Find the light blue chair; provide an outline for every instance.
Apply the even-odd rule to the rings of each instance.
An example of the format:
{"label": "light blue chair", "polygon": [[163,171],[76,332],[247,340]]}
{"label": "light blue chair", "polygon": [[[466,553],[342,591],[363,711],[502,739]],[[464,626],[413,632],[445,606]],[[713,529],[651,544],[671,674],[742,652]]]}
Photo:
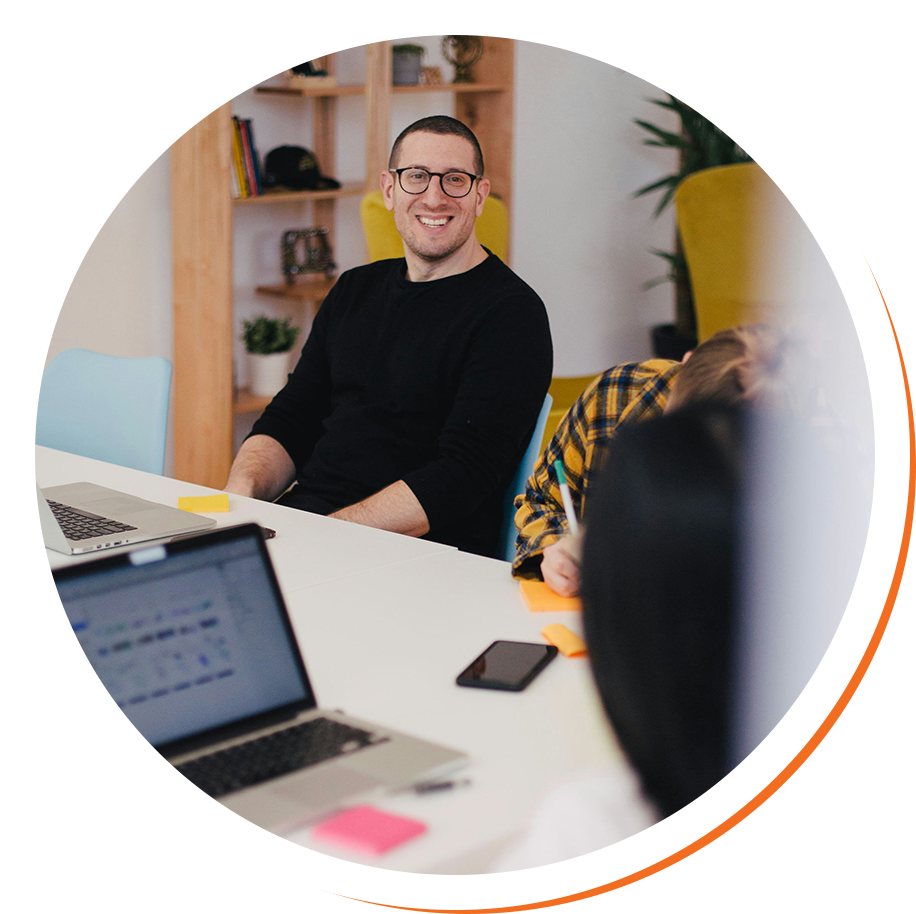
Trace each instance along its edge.
{"label": "light blue chair", "polygon": [[45,367],[40,390],[35,441],[40,445],[160,475],[164,472],[169,399],[172,364],[162,357],[133,358],[110,355],[83,349],[68,349],[59,354]]}
{"label": "light blue chair", "polygon": [[515,514],[514,501],[516,496],[525,492],[527,482],[541,453],[541,443],[553,400],[552,396],[548,393],[545,398],[529,443],[516,472],[507,490],[504,502],[504,513],[496,557],[511,562],[515,559],[517,531],[514,518]]}

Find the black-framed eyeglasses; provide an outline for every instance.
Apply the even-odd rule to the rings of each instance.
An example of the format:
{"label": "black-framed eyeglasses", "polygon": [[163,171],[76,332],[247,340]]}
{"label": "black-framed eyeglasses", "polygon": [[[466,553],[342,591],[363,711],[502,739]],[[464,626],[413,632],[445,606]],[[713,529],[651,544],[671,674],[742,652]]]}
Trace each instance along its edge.
{"label": "black-framed eyeglasses", "polygon": [[425,192],[433,177],[439,177],[442,191],[450,197],[459,198],[466,196],[479,176],[459,171],[453,171],[446,173],[436,173],[420,167],[409,167],[389,170],[398,176],[398,180],[401,187],[407,193],[416,195]]}

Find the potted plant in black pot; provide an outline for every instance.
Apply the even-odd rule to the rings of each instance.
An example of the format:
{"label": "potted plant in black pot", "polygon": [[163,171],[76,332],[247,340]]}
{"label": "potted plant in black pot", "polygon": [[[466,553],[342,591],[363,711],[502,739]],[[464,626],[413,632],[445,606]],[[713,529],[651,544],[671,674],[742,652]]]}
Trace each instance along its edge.
{"label": "potted plant in black pot", "polygon": [[[643,141],[645,145],[676,149],[679,154],[678,170],[636,191],[636,197],[658,191],[664,191],[655,210],[656,217],[670,205],[681,181],[689,175],[708,168],[753,161],[749,155],[713,123],[674,96],[668,95],[668,99],[650,99],[652,103],[675,112],[680,120],[680,132],[672,133],[646,121],[637,119],[635,123],[652,135]],[[663,324],[652,328],[653,349],[656,356],[678,360],[697,344],[696,317],[688,270],[678,233],[675,239],[675,249],[669,252],[653,249],[653,253],[665,260],[669,269],[664,275],[648,281],[645,289],[670,280],[675,283],[675,320],[673,324]]]}

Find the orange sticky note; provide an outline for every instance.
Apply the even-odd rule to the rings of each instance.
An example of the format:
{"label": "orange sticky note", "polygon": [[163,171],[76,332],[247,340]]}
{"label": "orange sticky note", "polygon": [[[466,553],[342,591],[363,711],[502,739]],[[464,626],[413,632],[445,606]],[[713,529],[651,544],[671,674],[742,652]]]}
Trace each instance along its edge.
{"label": "orange sticky note", "polygon": [[190,497],[178,497],[178,508],[182,510],[194,513],[219,513],[230,512],[228,493],[222,493],[217,495]]}
{"label": "orange sticky note", "polygon": [[541,633],[550,643],[554,645],[566,656],[570,657],[587,655],[587,648],[585,642],[577,635],[562,624],[557,623],[546,626]]}
{"label": "orange sticky note", "polygon": [[577,597],[564,597],[557,594],[548,587],[544,582],[531,580],[521,580],[520,585],[520,591],[531,612],[549,612],[581,610],[581,600]]}

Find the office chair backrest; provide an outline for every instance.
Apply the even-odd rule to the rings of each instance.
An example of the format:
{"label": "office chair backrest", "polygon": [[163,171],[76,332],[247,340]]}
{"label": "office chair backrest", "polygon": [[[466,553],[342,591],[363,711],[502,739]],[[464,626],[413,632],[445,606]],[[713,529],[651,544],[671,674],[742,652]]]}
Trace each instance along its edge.
{"label": "office chair backrest", "polygon": [[781,296],[778,287],[783,270],[792,269],[791,257],[779,250],[779,226],[784,219],[798,219],[797,214],[775,184],[756,163],[714,167],[691,174],[680,183],[675,196],[678,227],[689,272],[696,310],[698,341],[703,342],[719,331],[744,324],[772,321]]}
{"label": "office chair backrest", "polygon": [[547,393],[529,443],[506,493],[504,504],[504,514],[498,544],[497,557],[511,562],[515,559],[516,549],[517,529],[515,523],[515,512],[514,501],[517,495],[524,494],[527,482],[541,453],[541,442],[553,401],[552,396]]}
{"label": "office chair backrest", "polygon": [[[395,224],[393,213],[386,209],[381,189],[365,194],[361,201],[360,212],[370,261],[404,257],[403,245]],[[479,242],[503,261],[507,262],[509,230],[507,209],[500,199],[490,195],[485,202],[483,211],[476,223],[476,232]]]}
{"label": "office chair backrest", "polygon": [[70,349],[59,353],[45,368],[40,391],[36,429],[36,442],[40,445],[161,475],[164,471],[169,398],[172,365],[168,360],[158,357],[135,358],[114,356],[83,349]]}

